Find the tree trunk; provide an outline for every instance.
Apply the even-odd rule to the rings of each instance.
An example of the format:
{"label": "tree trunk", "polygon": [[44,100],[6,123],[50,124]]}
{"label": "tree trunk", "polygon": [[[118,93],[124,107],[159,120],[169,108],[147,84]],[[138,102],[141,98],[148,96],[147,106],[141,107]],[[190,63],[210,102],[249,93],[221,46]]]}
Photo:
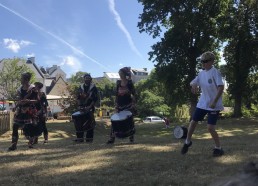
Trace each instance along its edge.
{"label": "tree trunk", "polygon": [[233,117],[241,117],[242,115],[242,108],[241,110],[242,102],[242,97],[241,93],[240,93],[236,95],[235,98],[234,103],[235,101],[234,108],[234,112]]}

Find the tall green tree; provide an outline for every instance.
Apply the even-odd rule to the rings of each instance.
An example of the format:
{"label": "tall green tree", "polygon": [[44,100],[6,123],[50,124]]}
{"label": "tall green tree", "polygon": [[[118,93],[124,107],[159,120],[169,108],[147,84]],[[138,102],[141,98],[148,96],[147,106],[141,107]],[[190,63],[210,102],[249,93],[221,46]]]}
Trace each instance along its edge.
{"label": "tall green tree", "polygon": [[220,33],[221,33],[221,37],[227,41],[224,52],[224,56],[227,63],[226,64],[224,72],[226,76],[226,79],[229,84],[228,91],[231,95],[234,101],[234,116],[238,117],[242,116],[242,109],[243,101],[246,101],[246,105],[250,103],[251,94],[256,94],[252,91],[255,91],[252,79],[250,76],[257,72],[258,66],[258,2],[251,0],[232,0],[227,10],[226,15],[222,20],[218,21],[222,23]]}
{"label": "tall green tree", "polygon": [[4,59],[0,62],[3,64],[2,69],[0,72],[0,95],[1,95],[6,99],[13,100],[11,99],[16,99],[17,95],[17,90],[21,85],[20,78],[21,80],[21,74],[25,72],[29,72],[32,74],[31,83],[35,82],[35,74],[26,64],[26,60],[22,58],[14,58],[12,59]]}
{"label": "tall green tree", "polygon": [[164,85],[162,82],[158,81],[157,74],[154,70],[153,70],[147,79],[139,81],[135,86],[136,90],[137,107],[138,113],[141,116],[154,115],[165,115],[167,116],[171,115],[171,109],[168,105],[167,102],[167,98],[168,96],[166,91],[165,90]]}
{"label": "tall green tree", "polygon": [[194,108],[197,102],[197,96],[190,93],[190,88],[189,84],[191,80],[195,78],[198,68],[196,60],[203,52],[208,51],[218,52],[220,42],[218,39],[218,27],[216,20],[223,15],[229,0],[192,0],[186,1],[172,0],[165,0],[161,1],[157,0],[138,0],[143,6],[143,12],[140,16],[140,21],[138,25],[140,32],[145,32],[155,38],[158,37],[162,37],[160,41],[153,45],[152,49],[149,53],[150,58],[155,64],[160,81],[164,82],[166,89],[170,95],[170,99],[167,100],[171,104],[183,104],[187,102],[191,103],[192,108]]}

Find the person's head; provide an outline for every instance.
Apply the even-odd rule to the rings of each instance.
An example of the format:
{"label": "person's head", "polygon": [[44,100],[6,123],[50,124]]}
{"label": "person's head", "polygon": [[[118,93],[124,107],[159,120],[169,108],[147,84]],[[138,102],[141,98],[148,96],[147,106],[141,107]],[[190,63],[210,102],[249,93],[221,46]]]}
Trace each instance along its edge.
{"label": "person's head", "polygon": [[206,70],[210,69],[211,68],[213,64],[215,59],[215,55],[211,52],[208,51],[208,52],[203,53],[200,58],[200,62],[202,63],[202,67]]}
{"label": "person's head", "polygon": [[43,88],[43,84],[40,82],[35,82],[34,84],[36,89],[39,90]]}
{"label": "person's head", "polygon": [[21,84],[24,84],[22,85],[27,84],[30,82],[32,74],[29,72],[24,72],[26,73],[22,73],[21,78]]}
{"label": "person's head", "polygon": [[131,74],[130,67],[124,67],[120,69],[119,72],[120,79],[130,79],[131,78]]}
{"label": "person's head", "polygon": [[91,75],[89,74],[85,74],[84,77],[84,83],[88,85],[89,84],[91,83],[92,79]]}

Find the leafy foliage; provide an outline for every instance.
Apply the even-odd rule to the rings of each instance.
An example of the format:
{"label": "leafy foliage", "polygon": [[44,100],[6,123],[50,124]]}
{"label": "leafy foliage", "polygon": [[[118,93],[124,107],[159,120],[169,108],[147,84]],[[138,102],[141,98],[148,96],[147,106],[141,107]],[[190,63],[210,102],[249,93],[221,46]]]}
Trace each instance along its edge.
{"label": "leafy foliage", "polygon": [[26,64],[26,63],[25,59],[19,58],[14,58],[12,59],[4,59],[0,62],[4,64],[3,65],[2,71],[0,71],[0,94],[5,97],[5,98],[10,100],[15,99],[16,99],[17,95],[17,90],[21,85],[20,81],[21,77],[21,74],[25,72],[30,72],[32,75],[31,79],[31,83],[35,82],[35,74]]}
{"label": "leafy foliage", "polygon": [[258,1],[243,0],[241,1],[231,1],[227,10],[226,15],[221,22],[221,37],[228,41],[224,51],[224,56],[227,63],[224,72],[226,76],[226,79],[229,84],[228,90],[231,96],[234,100],[234,117],[242,116],[242,109],[243,101],[250,105],[251,100],[253,95],[257,89],[254,85],[252,78],[253,74],[257,72],[258,62],[258,41],[257,43],[258,35]]}
{"label": "leafy foliage", "polygon": [[218,26],[216,19],[220,18],[225,10],[228,1],[218,1],[220,0],[204,1],[193,0],[191,1],[175,1],[167,0],[161,1],[151,0],[147,1],[143,0],[137,0],[144,5],[143,13],[140,16],[140,21],[138,25],[140,32],[145,32],[151,35],[155,38],[161,36],[162,32],[164,35],[162,39],[152,46],[152,50],[149,54],[150,58],[155,64],[159,80],[164,83],[164,85],[169,95],[168,102],[175,105],[179,104],[180,105],[190,102],[192,106],[195,106],[197,101],[197,96],[190,93],[189,82],[196,77],[198,66],[195,59],[206,51],[213,51],[218,52],[220,42],[218,39]]}

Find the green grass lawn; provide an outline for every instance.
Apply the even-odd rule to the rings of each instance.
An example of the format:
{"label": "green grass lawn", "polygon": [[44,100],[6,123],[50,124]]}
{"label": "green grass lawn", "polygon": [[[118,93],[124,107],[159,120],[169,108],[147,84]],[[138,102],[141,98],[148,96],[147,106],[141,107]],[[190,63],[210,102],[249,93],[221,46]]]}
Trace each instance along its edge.
{"label": "green grass lawn", "polygon": [[193,137],[193,145],[189,150],[188,154],[184,155],[179,154],[184,140],[175,139],[173,135],[173,127],[178,124],[171,123],[171,128],[167,129],[161,124],[148,124],[136,123],[136,144],[130,144],[128,139],[117,139],[114,145],[106,145],[105,143],[108,139],[109,129],[108,122],[98,120],[93,144],[76,144],[71,140],[75,138],[73,124],[68,122],[61,123],[53,122],[47,124],[50,134],[49,144],[42,144],[43,138],[40,137],[38,146],[37,144],[34,149],[28,149],[24,137],[21,135],[17,151],[11,152],[7,152],[6,150],[10,144],[10,132],[6,133],[0,137],[0,185],[92,185],[169,185],[174,186],[181,185],[202,186],[236,174],[247,162],[252,161],[257,162],[258,158],[258,119],[230,119],[218,121],[218,130],[223,148],[225,152],[224,156],[217,158],[212,157],[212,151],[214,144],[207,132],[206,124],[199,124]]}

